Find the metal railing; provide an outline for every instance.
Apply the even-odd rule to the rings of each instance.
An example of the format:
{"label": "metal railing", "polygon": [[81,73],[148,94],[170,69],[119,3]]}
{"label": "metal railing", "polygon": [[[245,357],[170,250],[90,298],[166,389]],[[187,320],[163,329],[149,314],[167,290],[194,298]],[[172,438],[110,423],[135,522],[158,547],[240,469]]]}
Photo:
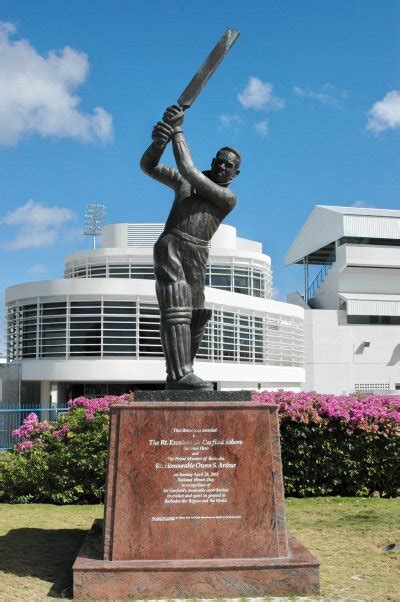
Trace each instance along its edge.
{"label": "metal railing", "polygon": [[21,426],[24,419],[32,412],[36,414],[40,421],[45,421],[56,420],[59,414],[65,412],[69,409],[67,408],[0,408],[0,450],[4,450],[11,449],[17,441],[15,437],[13,437],[12,432]]}
{"label": "metal railing", "polygon": [[325,279],[335,260],[335,250],[329,256],[326,261],[326,262],[319,271],[309,287],[307,293],[307,299],[310,300],[314,295],[316,291]]}

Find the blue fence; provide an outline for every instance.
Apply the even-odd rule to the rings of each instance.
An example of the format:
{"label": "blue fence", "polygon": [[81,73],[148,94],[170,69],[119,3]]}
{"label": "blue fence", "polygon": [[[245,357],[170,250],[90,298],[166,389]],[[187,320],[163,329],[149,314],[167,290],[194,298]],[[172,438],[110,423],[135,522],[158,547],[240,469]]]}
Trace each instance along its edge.
{"label": "blue fence", "polygon": [[327,275],[333,264],[336,258],[335,249],[329,256],[309,287],[307,293],[307,301],[309,301],[314,295],[316,291],[322,283]]}
{"label": "blue fence", "polygon": [[12,435],[12,431],[20,426],[25,418],[33,411],[38,417],[40,421],[57,419],[59,414],[67,411],[67,408],[16,408],[12,409],[0,409],[0,450],[11,449],[16,442],[16,440]]}

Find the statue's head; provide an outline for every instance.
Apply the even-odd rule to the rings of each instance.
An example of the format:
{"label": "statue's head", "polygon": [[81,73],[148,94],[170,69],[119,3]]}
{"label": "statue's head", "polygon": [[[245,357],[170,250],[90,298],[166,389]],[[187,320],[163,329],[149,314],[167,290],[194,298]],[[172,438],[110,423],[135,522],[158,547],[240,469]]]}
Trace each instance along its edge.
{"label": "statue's head", "polygon": [[228,183],[240,173],[241,156],[236,149],[229,147],[222,147],[217,153],[211,164],[211,179],[218,184]]}

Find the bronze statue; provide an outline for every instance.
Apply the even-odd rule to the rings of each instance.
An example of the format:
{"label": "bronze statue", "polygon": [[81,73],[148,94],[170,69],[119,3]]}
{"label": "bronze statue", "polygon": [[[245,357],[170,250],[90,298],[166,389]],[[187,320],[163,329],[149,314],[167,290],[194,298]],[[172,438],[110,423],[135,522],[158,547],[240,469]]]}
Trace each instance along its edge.
{"label": "bronze statue", "polygon": [[[204,307],[205,274],[209,251],[209,242],[220,224],[236,204],[236,194],[227,188],[233,178],[239,174],[240,156],[235,149],[228,147],[220,148],[211,164],[211,170],[202,173],[194,165],[181,127],[184,116],[181,108],[174,104],[167,109],[162,120],[155,125],[152,135],[153,143],[142,156],[141,167],[147,174],[175,191],[175,199],[164,229],[154,248],[154,259],[157,296],[161,314],[161,338],[167,366],[167,389],[213,389],[212,384],[201,379],[193,373],[193,362],[199,347],[206,324],[212,313]],[[170,168],[160,164],[161,156],[171,138],[177,169]]]}
{"label": "bronze statue", "polygon": [[[181,96],[178,103],[167,108],[161,121],[156,124],[152,133],[152,143],[141,158],[141,167],[145,173],[174,190],[175,198],[163,232],[154,246],[154,261],[156,281],[156,290],[161,316],[160,334],[167,367],[167,389],[212,389],[213,385],[196,376],[193,371],[193,363],[207,323],[212,311],[204,308],[205,275],[209,251],[209,242],[223,220],[236,205],[236,196],[228,187],[233,178],[238,175],[241,159],[239,153],[231,147],[222,147],[212,161],[210,170],[202,172],[195,167],[181,127],[184,119],[184,110],[190,106],[239,34],[234,30],[228,30],[221,39]],[[160,163],[163,152],[171,139],[177,168],[166,167]]]}

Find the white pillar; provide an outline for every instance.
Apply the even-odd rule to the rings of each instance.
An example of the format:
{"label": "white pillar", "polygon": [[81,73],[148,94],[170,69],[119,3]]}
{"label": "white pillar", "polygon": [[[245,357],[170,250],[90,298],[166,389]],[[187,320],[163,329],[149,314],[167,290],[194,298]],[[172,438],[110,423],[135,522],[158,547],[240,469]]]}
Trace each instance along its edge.
{"label": "white pillar", "polygon": [[50,382],[48,381],[41,381],[40,386],[40,404],[42,409],[46,409],[50,407]]}
{"label": "white pillar", "polygon": [[55,410],[58,406],[58,383],[51,383],[50,393],[51,403],[51,408]]}

